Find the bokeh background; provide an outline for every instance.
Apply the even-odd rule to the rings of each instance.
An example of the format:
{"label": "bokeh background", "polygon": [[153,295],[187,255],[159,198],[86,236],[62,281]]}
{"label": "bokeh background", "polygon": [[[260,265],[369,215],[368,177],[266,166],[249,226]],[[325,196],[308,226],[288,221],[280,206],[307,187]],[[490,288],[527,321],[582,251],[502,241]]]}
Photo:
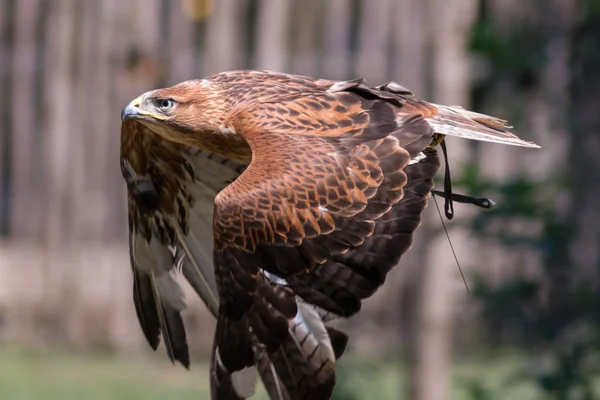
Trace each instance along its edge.
{"label": "bokeh background", "polygon": [[192,295],[186,318],[195,360],[190,372],[168,363],[162,348],[154,355],[143,339],[133,310],[126,233],[125,186],[118,170],[120,109],[143,91],[224,70],[247,68],[276,70],[336,79],[366,78],[375,85],[394,80],[413,90],[419,97],[443,104],[456,104],[508,119],[522,138],[542,144],[542,151],[448,139],[455,191],[493,198],[499,205],[491,212],[457,204],[455,220],[445,222],[469,286],[465,289],[433,200],[427,210],[413,249],[390,275],[384,287],[366,303],[361,314],[345,324],[351,335],[350,348],[341,360],[336,400],[388,399],[435,400],[545,399],[590,400],[600,397],[600,0],[0,0],[0,399],[208,399],[207,357],[215,323]]}

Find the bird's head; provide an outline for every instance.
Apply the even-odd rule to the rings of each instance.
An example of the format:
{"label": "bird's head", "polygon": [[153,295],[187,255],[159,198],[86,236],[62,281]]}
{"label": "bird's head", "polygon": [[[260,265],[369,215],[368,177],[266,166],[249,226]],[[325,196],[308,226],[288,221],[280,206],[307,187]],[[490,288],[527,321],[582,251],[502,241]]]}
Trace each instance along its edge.
{"label": "bird's head", "polygon": [[180,141],[185,140],[184,134],[195,134],[210,133],[218,128],[219,120],[225,117],[224,103],[219,101],[219,97],[214,95],[215,89],[202,81],[194,80],[180,83],[171,87],[158,89],[146,92],[129,103],[122,111],[121,118],[123,122],[130,119],[135,119],[147,126],[152,130],[171,140]]}
{"label": "bird's head", "polygon": [[240,159],[249,157],[249,148],[244,140],[226,127],[225,122],[229,116],[231,107],[224,92],[212,83],[204,80],[192,80],[183,82],[171,87],[149,91],[141,95],[132,101],[122,110],[121,117],[124,124],[133,123],[141,123],[154,132],[169,140],[186,145],[191,145]]}

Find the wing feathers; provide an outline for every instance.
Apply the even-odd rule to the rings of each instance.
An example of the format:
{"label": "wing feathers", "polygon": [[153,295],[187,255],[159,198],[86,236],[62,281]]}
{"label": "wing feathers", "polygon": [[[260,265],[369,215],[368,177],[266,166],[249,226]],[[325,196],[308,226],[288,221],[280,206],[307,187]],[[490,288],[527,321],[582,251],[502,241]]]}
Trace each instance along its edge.
{"label": "wing feathers", "polygon": [[169,358],[173,361],[177,360],[188,369],[189,359],[186,336],[180,312],[185,306],[181,289],[177,283],[170,274],[168,265],[173,265],[173,257],[167,248],[160,245],[157,241],[151,241],[149,245],[140,235],[131,235],[131,259],[134,275],[133,293],[136,310],[143,332],[151,347],[156,350],[159,343],[159,335],[162,335]]}
{"label": "wing feathers", "polygon": [[454,136],[469,139],[524,147],[539,148],[540,146],[534,143],[525,141],[508,131],[510,127],[506,125],[506,121],[501,120],[490,116],[469,111],[459,107],[452,107],[436,105],[440,113],[428,120],[437,133],[450,136]]}
{"label": "wing feathers", "polygon": [[[411,245],[415,229],[419,226],[440,161],[433,147],[446,135],[526,147],[540,147],[517,138],[501,120],[455,107],[440,106],[415,99],[409,90],[394,82],[371,88],[363,79],[337,82],[271,72],[237,71],[217,75],[169,90],[184,90],[200,83],[211,101],[237,108],[221,133],[236,139],[235,146],[244,139],[253,151],[250,167],[219,155],[167,141],[136,120],[127,120],[122,127],[122,172],[128,186],[134,299],[142,331],[154,350],[162,333],[169,357],[189,366],[186,335],[180,313],[185,306],[181,290],[170,274],[175,265],[218,319],[211,365],[211,394],[215,400],[238,400],[252,396],[258,372],[272,400],[330,399],[335,383],[335,362],[345,351],[349,337],[325,324],[339,316],[350,316],[360,310],[362,300],[372,295]],[[201,145],[201,134],[188,127],[180,143]],[[213,104],[203,104],[208,112]]]}
{"label": "wing feathers", "polygon": [[[220,313],[216,339],[216,351],[221,361],[212,386],[217,386],[217,377],[227,385],[227,376],[235,375],[236,371],[243,371],[248,365],[248,355],[254,350],[254,361],[269,393],[275,398],[290,399],[329,399],[335,382],[335,365],[336,355],[342,355],[347,340],[343,333],[332,330],[335,340],[335,348],[331,341],[328,329],[325,325],[318,310],[313,306],[302,301],[287,288],[271,280],[260,272],[257,278],[258,283],[252,306],[239,321],[234,321],[223,312]],[[234,393],[241,394],[239,389]]]}
{"label": "wing feathers", "polygon": [[166,141],[139,122],[128,121],[122,125],[122,171],[128,187],[129,198],[131,263],[134,277],[133,292],[137,315],[143,332],[151,347],[156,350],[161,334],[170,359],[180,361],[184,366],[189,367],[189,357],[185,330],[180,312],[186,307],[181,290],[170,274],[178,264],[183,275],[215,315],[218,310],[218,300],[212,260],[212,215],[214,196],[242,172],[244,165],[221,157]]}
{"label": "wing feathers", "polygon": [[292,398],[288,392],[287,388],[277,372],[274,364],[264,348],[258,347],[256,351],[256,361],[257,369],[270,399],[275,400],[291,400]]}
{"label": "wing feathers", "polygon": [[211,399],[216,400],[242,400],[254,395],[256,383],[258,377],[256,368],[245,368],[240,371],[232,373],[227,370],[221,361],[219,351],[216,340],[214,340],[211,356],[210,380],[211,394]]}
{"label": "wing feathers", "polygon": [[[150,280],[154,296],[156,308],[156,312],[167,353],[172,362],[176,360],[180,362],[184,367],[189,368],[190,362],[187,344],[187,339],[182,319],[180,314],[180,310],[175,308],[169,303],[161,298],[161,292],[159,287],[168,288],[165,284],[159,285],[156,276],[151,271]],[[176,284],[173,280],[175,286]]]}
{"label": "wing feathers", "polygon": [[134,269],[133,274],[133,287],[134,303],[139,322],[145,337],[152,349],[156,351],[160,342],[160,324],[158,318],[156,301],[150,280],[148,275]]}
{"label": "wing feathers", "polygon": [[177,232],[178,243],[185,255],[181,266],[183,275],[187,280],[195,291],[205,303],[209,310],[214,316],[218,311],[218,301],[216,283],[212,266],[212,257],[207,255],[202,247],[196,239],[193,232],[185,236],[178,227]]}

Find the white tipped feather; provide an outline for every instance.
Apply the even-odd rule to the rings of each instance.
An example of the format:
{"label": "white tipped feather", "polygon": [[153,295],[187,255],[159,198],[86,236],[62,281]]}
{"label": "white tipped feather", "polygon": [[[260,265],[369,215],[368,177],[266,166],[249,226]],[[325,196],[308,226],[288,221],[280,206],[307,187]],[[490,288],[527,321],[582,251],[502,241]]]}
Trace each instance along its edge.
{"label": "white tipped feather", "polygon": [[256,390],[256,386],[258,379],[258,372],[256,367],[248,367],[240,371],[233,373],[231,378],[234,389],[238,396],[242,398],[247,398],[251,397],[255,394]]}
{"label": "white tipped feather", "polygon": [[183,293],[180,286],[174,279],[171,273],[167,273],[155,277],[157,289],[160,295],[160,300],[162,304],[170,306],[172,308],[180,311],[185,309],[186,305]]}
{"label": "white tipped feather", "polygon": [[276,284],[282,286],[287,286],[287,282],[285,279],[281,278],[280,277],[265,270],[262,270],[262,272],[267,279]]}
{"label": "white tipped feather", "polygon": [[416,164],[427,157],[426,156],[423,152],[420,152],[417,156],[410,160],[408,165],[411,165]]}
{"label": "white tipped feather", "polygon": [[149,244],[139,235],[132,236],[133,256],[136,264],[139,269],[152,277],[153,283],[155,287],[157,297],[163,305],[167,305],[177,310],[184,310],[185,304],[183,293],[179,285],[174,279],[172,275],[172,267],[174,264],[174,258],[168,247],[162,245],[156,240],[152,240]]}
{"label": "white tipped feather", "polygon": [[451,136],[474,140],[490,142],[516,146],[535,148],[541,147],[534,143],[525,141],[508,131],[511,127],[506,125],[506,121],[493,117],[487,115],[469,111],[457,106],[446,106],[433,104],[438,108],[439,114],[427,120],[436,133]]}

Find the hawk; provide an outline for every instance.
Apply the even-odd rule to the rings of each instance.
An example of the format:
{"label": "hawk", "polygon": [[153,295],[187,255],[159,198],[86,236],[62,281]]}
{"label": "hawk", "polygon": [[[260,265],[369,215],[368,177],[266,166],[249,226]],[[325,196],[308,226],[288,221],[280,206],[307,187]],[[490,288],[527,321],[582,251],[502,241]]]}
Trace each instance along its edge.
{"label": "hawk", "polygon": [[144,93],[122,110],[120,167],[128,188],[129,238],[135,308],[143,332],[152,349],[156,349],[162,336],[169,358],[189,367],[190,359],[181,311],[185,308],[182,292],[174,277],[178,272],[187,280],[217,319],[211,363],[211,391],[213,399],[243,399],[252,396],[259,375],[271,399],[330,399],[335,383],[335,363],[344,351],[349,337],[331,326],[333,319],[354,316],[360,309],[362,300],[374,294],[409,247],[433,187],[433,179],[440,166],[437,145],[444,146],[444,135],[528,147],[540,147],[515,137],[502,120],[458,108],[438,105],[415,99],[410,91],[393,81],[373,88],[365,80],[336,81],[265,71],[232,71]]}

